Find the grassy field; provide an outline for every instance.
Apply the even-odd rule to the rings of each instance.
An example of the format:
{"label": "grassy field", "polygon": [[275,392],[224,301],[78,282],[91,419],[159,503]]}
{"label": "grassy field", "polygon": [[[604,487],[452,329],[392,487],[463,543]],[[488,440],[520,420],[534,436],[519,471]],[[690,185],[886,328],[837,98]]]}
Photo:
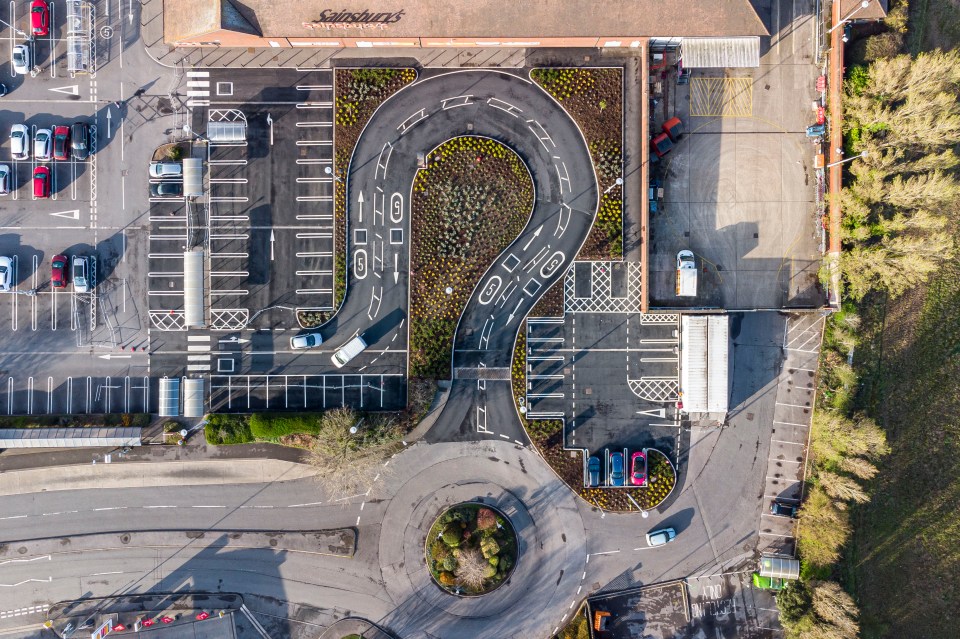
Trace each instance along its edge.
{"label": "grassy field", "polygon": [[892,451],[875,482],[872,502],[854,512],[854,537],[846,554],[845,575],[861,606],[863,639],[903,637],[931,638],[956,636],[957,621],[953,619],[960,602],[960,452],[960,263],[955,261],[928,285],[892,302],[880,297],[864,307],[864,336],[868,340],[858,352],[855,363],[862,376],[865,407],[886,430]]}

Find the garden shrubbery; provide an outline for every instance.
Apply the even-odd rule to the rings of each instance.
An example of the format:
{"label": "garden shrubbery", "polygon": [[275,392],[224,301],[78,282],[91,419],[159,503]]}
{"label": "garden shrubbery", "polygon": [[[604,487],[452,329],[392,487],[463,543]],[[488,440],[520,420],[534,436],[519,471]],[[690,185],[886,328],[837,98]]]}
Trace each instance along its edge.
{"label": "garden shrubbery", "polygon": [[254,437],[251,431],[249,415],[227,414],[212,414],[207,417],[207,422],[204,429],[206,441],[214,445],[225,445],[246,443],[254,441]]}
{"label": "garden shrubbery", "polygon": [[494,589],[509,576],[517,557],[517,541],[512,526],[504,517],[492,509],[478,504],[461,504],[445,511],[435,522],[427,536],[426,551],[428,566],[435,581],[447,590],[465,594],[482,594]]}
{"label": "garden shrubbery", "polygon": [[253,436],[259,439],[269,440],[292,434],[318,434],[323,413],[297,413],[293,414],[277,413],[255,413],[250,416],[250,430]]}

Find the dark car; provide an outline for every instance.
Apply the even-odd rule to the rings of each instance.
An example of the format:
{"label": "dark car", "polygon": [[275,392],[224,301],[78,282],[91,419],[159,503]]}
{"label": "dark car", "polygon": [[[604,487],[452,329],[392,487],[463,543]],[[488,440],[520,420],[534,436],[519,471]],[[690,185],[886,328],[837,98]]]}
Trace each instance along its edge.
{"label": "dark car", "polygon": [[48,3],[44,0],[33,0],[30,11],[31,17],[31,31],[34,36],[45,36],[49,35],[50,19],[50,15]]}
{"label": "dark car", "polygon": [[152,197],[182,197],[183,193],[183,185],[179,182],[160,182],[162,183],[150,184],[150,193]]}
{"label": "dark car", "polygon": [[73,155],[77,160],[86,160],[90,153],[89,145],[90,141],[89,128],[87,124],[83,122],[75,122],[71,128],[71,146]]}
{"label": "dark car", "polygon": [[610,468],[609,485],[614,486],[621,487],[625,485],[624,465],[624,460],[623,453],[617,452],[610,455]]}
{"label": "dark car", "polygon": [[54,146],[53,157],[57,160],[65,160],[69,159],[70,147],[70,127],[63,125],[54,127],[53,135],[54,141]]}
{"label": "dark car", "polygon": [[774,500],[771,504],[770,512],[774,515],[792,518],[795,518],[798,510],[798,505],[790,504],[780,500]]}
{"label": "dark car", "polygon": [[662,157],[666,154],[673,148],[673,144],[669,137],[666,133],[662,133],[651,139],[651,150],[655,153],[658,158]]}
{"label": "dark car", "polygon": [[597,487],[600,483],[600,459],[594,456],[590,456],[587,464],[588,480],[588,487]]}
{"label": "dark car", "polygon": [[67,275],[68,263],[68,258],[64,255],[57,255],[52,258],[51,284],[53,288],[63,288],[67,285],[68,273]]}

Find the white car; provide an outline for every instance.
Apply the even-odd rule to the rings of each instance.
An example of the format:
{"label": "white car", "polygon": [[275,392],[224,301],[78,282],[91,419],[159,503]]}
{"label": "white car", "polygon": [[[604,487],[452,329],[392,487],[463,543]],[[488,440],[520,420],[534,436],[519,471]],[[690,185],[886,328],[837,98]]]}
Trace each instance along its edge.
{"label": "white car", "polygon": [[646,540],[649,547],[655,547],[663,545],[671,541],[676,537],[676,531],[672,528],[666,528],[651,532],[646,534]]}
{"label": "white car", "polygon": [[10,166],[6,164],[0,164],[0,195],[6,195],[10,193],[11,179],[11,175]]}
{"label": "white car", "polygon": [[11,290],[13,275],[13,258],[5,256],[0,256],[0,291],[6,292]]}
{"label": "white car", "polygon": [[182,164],[176,163],[152,162],[149,167],[149,174],[151,178],[158,179],[178,177],[182,176]]}
{"label": "white car", "polygon": [[11,126],[10,134],[11,152],[14,159],[19,160],[24,160],[29,159],[30,133],[26,125],[22,124],[15,124]]}
{"label": "white car", "polygon": [[15,72],[21,74],[29,74],[32,65],[31,52],[27,44],[20,44],[13,47],[13,64]]}
{"label": "white car", "polygon": [[296,350],[313,348],[322,344],[322,338],[320,332],[315,332],[295,336],[290,339],[290,348]]}
{"label": "white car", "polygon": [[38,129],[34,136],[34,155],[37,160],[46,161],[50,160],[52,156],[52,131],[49,129]]}
{"label": "white car", "polygon": [[72,275],[74,291],[78,293],[86,293],[90,291],[90,261],[88,257],[76,255],[72,259]]}

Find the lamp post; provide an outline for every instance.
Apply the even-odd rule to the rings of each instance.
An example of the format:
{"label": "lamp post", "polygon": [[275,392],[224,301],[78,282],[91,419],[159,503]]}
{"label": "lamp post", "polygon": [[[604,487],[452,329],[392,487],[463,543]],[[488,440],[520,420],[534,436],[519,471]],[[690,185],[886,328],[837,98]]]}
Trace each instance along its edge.
{"label": "lamp post", "polygon": [[604,195],[608,193],[613,189],[618,186],[621,186],[623,183],[623,179],[619,177],[615,179],[615,183],[609,187],[604,191]]}
{"label": "lamp post", "polygon": [[827,164],[825,168],[829,168],[835,166],[863,157],[867,157],[869,155],[868,151],[865,151],[860,154],[852,157],[841,160]]}
{"label": "lamp post", "polygon": [[[829,29],[826,33],[829,34],[849,21],[856,13],[870,5],[871,0],[862,0],[859,5],[852,10],[835,25]],[[838,2],[841,0],[832,0]]]}
{"label": "lamp post", "polygon": [[339,182],[342,182],[341,178],[334,174],[333,169],[329,166],[325,166],[324,169],[324,173],[331,177],[335,180]]}

